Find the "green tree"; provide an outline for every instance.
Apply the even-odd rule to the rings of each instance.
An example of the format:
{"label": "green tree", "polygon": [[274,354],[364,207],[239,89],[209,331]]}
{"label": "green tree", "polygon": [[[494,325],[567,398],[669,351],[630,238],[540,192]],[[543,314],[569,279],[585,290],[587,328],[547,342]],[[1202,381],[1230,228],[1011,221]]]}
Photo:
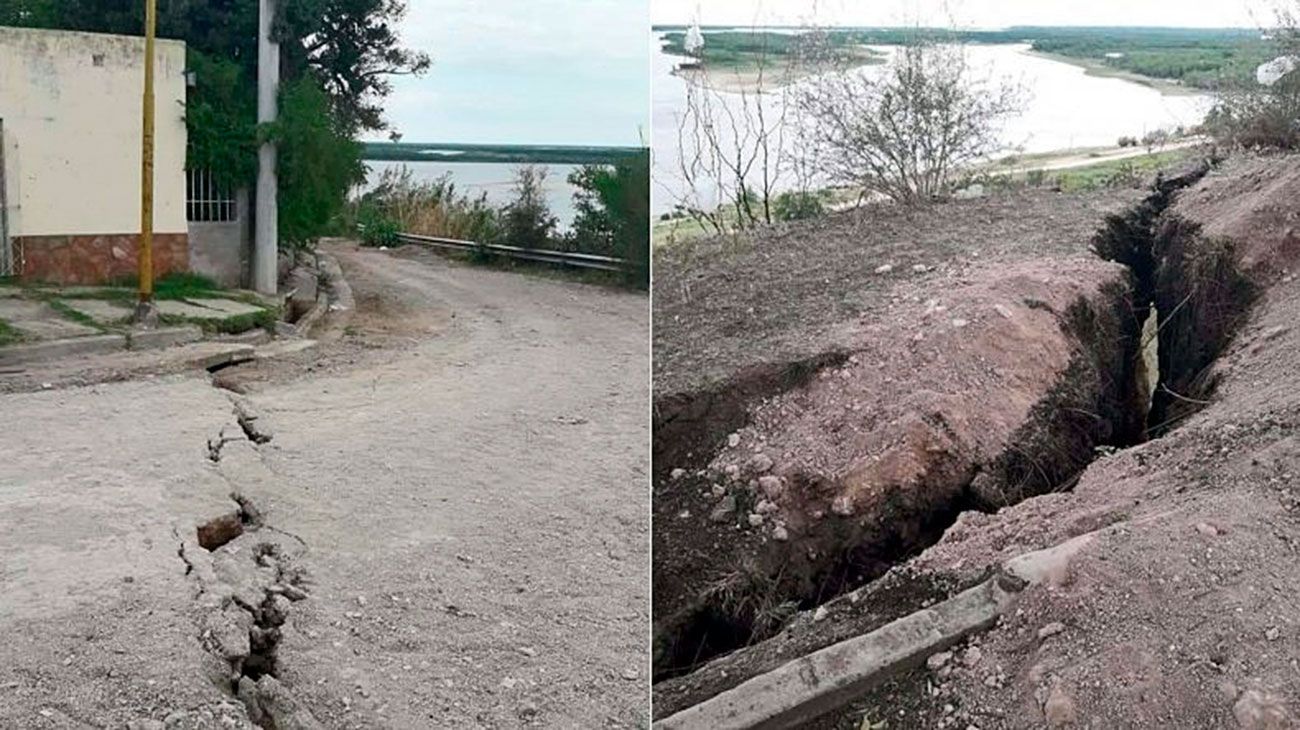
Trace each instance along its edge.
{"label": "green tree", "polygon": [[503,233],[506,244],[527,248],[550,248],[554,242],[557,220],[550,210],[544,195],[544,184],[547,173],[545,168],[532,165],[523,165],[517,169],[514,186],[514,197],[502,213]]}
{"label": "green tree", "polygon": [[364,178],[364,168],[359,158],[360,145],[351,139],[343,122],[330,113],[330,100],[314,79],[302,78],[287,85],[281,93],[280,119],[263,132],[277,142],[279,149],[279,222],[281,243],[296,246],[306,245],[320,235],[323,225],[335,221],[344,209],[347,189]]}
{"label": "green tree", "polygon": [[579,251],[623,258],[629,265],[628,277],[631,283],[644,288],[649,284],[650,260],[650,176],[649,151],[644,151],[614,165],[588,165],[574,171],[569,178],[569,183],[577,188],[574,199],[576,213],[572,232],[569,236],[569,247]]}

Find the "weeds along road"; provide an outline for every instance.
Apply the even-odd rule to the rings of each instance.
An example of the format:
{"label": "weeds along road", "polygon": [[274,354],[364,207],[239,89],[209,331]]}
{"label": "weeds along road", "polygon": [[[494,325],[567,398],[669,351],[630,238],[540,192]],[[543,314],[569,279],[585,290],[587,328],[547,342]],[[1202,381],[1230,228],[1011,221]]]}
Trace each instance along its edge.
{"label": "weeds along road", "polygon": [[[147,719],[133,727],[202,728],[224,716],[245,723],[232,687],[240,672],[228,622],[289,606],[270,657],[284,697],[261,699],[264,709],[293,714],[302,727],[627,727],[647,724],[648,546],[648,307],[644,295],[449,263],[431,254],[367,250],[331,243],[358,297],[358,312],[316,352],[221,374],[227,391],[203,373],[0,396],[7,426],[0,438],[0,635],[0,727],[117,727]],[[232,490],[254,505],[263,526],[210,553],[195,542],[196,524],[236,509]],[[247,441],[232,412],[238,400],[270,442]],[[288,575],[309,597],[288,603],[260,575],[285,583]],[[259,629],[243,652],[259,653]],[[250,685],[263,672],[243,669]],[[266,558],[261,542],[279,546]]]}

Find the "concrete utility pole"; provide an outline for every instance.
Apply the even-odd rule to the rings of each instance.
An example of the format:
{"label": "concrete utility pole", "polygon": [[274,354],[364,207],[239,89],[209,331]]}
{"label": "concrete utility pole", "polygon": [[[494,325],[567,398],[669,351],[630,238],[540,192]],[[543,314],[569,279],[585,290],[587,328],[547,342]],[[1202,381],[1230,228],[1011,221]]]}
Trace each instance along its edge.
{"label": "concrete utility pole", "polygon": [[151,326],[157,322],[157,313],[153,300],[153,268],[152,257],[154,198],[154,159],[156,106],[155,101],[155,62],[156,0],[146,0],[145,20],[144,85],[143,99],[141,187],[141,236],[138,254],[138,301],[134,320],[138,325]]}
{"label": "concrete utility pole", "polygon": [[[277,290],[278,215],[277,202],[277,150],[274,143],[267,141],[260,147],[255,209],[256,228],[252,266],[255,290],[264,294],[275,294]],[[280,63],[279,45],[271,38],[276,0],[259,0],[258,79],[258,123],[263,124],[276,122]]]}

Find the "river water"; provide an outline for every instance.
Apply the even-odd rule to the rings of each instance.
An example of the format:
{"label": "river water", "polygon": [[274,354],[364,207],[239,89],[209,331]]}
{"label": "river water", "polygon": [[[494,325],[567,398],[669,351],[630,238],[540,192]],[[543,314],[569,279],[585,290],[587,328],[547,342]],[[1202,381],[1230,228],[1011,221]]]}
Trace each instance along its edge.
{"label": "river water", "polygon": [[[1024,86],[1030,96],[1022,113],[1004,124],[1001,134],[1007,152],[1046,152],[1071,148],[1114,145],[1120,136],[1140,136],[1156,129],[1193,126],[1202,122],[1211,102],[1207,97],[1196,95],[1166,95],[1147,86],[1114,78],[1090,76],[1080,67],[1028,54],[1029,45],[971,45],[966,52],[978,75],[1012,80]],[[687,81],[671,72],[681,59],[662,52],[658,35],[651,37],[656,50],[653,57],[653,129],[654,179],[652,210],[656,216],[672,210],[673,204],[687,193],[680,173],[678,135],[679,122],[686,108]],[[769,118],[780,117],[781,94],[768,94],[763,96]],[[713,191],[699,190],[696,200],[704,204],[717,200]],[[738,94],[719,94],[730,105],[738,105],[741,98]],[[881,73],[882,66],[866,66],[855,73]],[[787,178],[779,182],[778,188],[790,189],[794,182]],[[895,48],[879,47],[880,51],[891,55]]]}
{"label": "river water", "polygon": [[[367,161],[369,170],[364,190],[373,187],[384,171],[393,168],[408,167],[417,182],[432,181],[448,175],[459,193],[475,197],[485,193],[490,204],[499,207],[506,205],[513,199],[515,174],[518,168],[518,164]],[[576,188],[567,182],[568,176],[576,169],[575,165],[554,164],[541,166],[548,172],[542,188],[552,213],[557,217],[560,230],[568,230],[575,216],[573,197]]]}

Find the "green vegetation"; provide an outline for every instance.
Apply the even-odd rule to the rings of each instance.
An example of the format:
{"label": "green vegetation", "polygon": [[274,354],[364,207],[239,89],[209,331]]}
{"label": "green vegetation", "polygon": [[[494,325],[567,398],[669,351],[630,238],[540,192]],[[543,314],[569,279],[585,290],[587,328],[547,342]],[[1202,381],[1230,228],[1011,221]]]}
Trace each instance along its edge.
{"label": "green vegetation", "polygon": [[1274,50],[1256,31],[1234,30],[1117,28],[1113,29],[1079,29],[1072,32],[1057,31],[1045,37],[1036,36],[1032,45],[1035,51],[1150,78],[1172,80],[1186,86],[1202,89],[1218,89],[1252,79],[1256,67],[1275,56]]}
{"label": "green vegetation", "polygon": [[818,217],[825,214],[831,195],[827,190],[816,192],[782,192],[775,197],[773,206],[775,219],[779,221],[801,220]]}
{"label": "green vegetation", "polygon": [[644,149],[637,157],[623,160],[612,166],[602,165],[584,166],[570,175],[569,182],[576,187],[575,200],[576,215],[572,231],[563,242],[564,249],[623,258],[631,266],[626,273],[628,284],[648,289],[650,278],[650,152]]}
{"label": "green vegetation", "polygon": [[4,320],[0,319],[0,346],[6,346],[21,343],[27,339],[26,335],[22,332],[14,327]]}
{"label": "green vegetation", "polygon": [[353,216],[363,227],[363,244],[374,246],[393,246],[398,244],[397,233],[402,232],[487,243],[497,242],[500,237],[499,213],[487,202],[485,194],[474,197],[460,194],[448,175],[432,181],[418,182],[409,167],[387,169],[381,174],[375,187],[353,204]]}
{"label": "green vegetation", "polygon": [[544,195],[543,185],[547,174],[545,168],[525,164],[516,171],[513,200],[501,211],[502,239],[510,245],[526,248],[548,249],[556,236],[557,218],[551,213]]}
{"label": "green vegetation", "polygon": [[350,138],[351,132],[338,117],[330,114],[330,102],[324,91],[311,80],[299,79],[288,84],[281,90],[281,117],[266,133],[279,144],[279,230],[281,246],[302,246],[310,244],[325,231],[330,222],[337,220],[346,205],[346,190],[365,179],[365,169],[360,160],[360,146]]}
{"label": "green vegetation", "polygon": [[[1251,78],[1255,67],[1275,56],[1273,47],[1257,31],[1245,29],[1219,29],[1019,26],[996,31],[954,31],[936,28],[844,28],[818,29],[815,35],[780,32],[798,29],[769,28],[744,31],[705,29],[704,63],[739,66],[763,55],[772,59],[799,53],[808,46],[805,38],[823,38],[831,49],[847,50],[863,45],[904,45],[926,40],[986,44],[1030,44],[1036,52],[1083,65],[1095,73],[1110,72],[1114,74],[1165,80],[1200,89],[1215,89]],[[684,29],[662,25],[667,52],[684,55]]]}
{"label": "green vegetation", "polygon": [[103,332],[106,328],[90,316],[72,307],[66,303],[57,299],[51,298],[45,298],[46,304],[54,311],[64,318],[81,325],[95,329]]}
{"label": "green vegetation", "polygon": [[[706,67],[739,71],[755,70],[771,66],[778,62],[799,58],[815,58],[821,61],[836,60],[853,62],[859,65],[883,62],[879,54],[862,47],[856,34],[835,30],[814,35],[784,33],[768,30],[756,29],[752,31],[720,31],[707,33],[700,60]],[[664,49],[669,54],[687,56],[684,32],[673,31],[663,35]]]}
{"label": "green vegetation", "polygon": [[[1042,174],[1041,184],[1057,185],[1063,192],[1075,192],[1110,187],[1129,187],[1141,184],[1157,173],[1196,154],[1194,150],[1183,149],[1155,153]],[[1035,173],[1026,173],[1026,180],[1031,182]]]}
{"label": "green vegetation", "polygon": [[[526,165],[518,169],[512,201],[498,208],[488,203],[485,195],[473,197],[459,193],[449,177],[418,183],[408,167],[385,170],[376,187],[357,200],[349,213],[362,227],[363,244],[375,246],[395,245],[400,232],[491,244],[584,253],[622,258],[630,263],[624,282],[642,288],[649,286],[649,151],[642,149],[638,155],[610,164],[586,165],[574,171],[567,180],[575,187],[575,219],[571,230],[561,233],[542,193],[545,169]],[[481,248],[470,257],[474,262],[502,264]]]}
{"label": "green vegetation", "polygon": [[160,323],[168,326],[187,325],[194,325],[199,327],[207,334],[238,334],[256,329],[265,329],[271,327],[279,317],[279,313],[273,308],[266,308],[256,312],[229,316],[221,319],[193,318],[175,315],[160,315],[159,319]]}
{"label": "green vegetation", "polygon": [[1218,142],[1228,146],[1252,149],[1270,149],[1293,150],[1300,149],[1300,99],[1300,72],[1292,72],[1269,87],[1253,87],[1221,93],[1202,127]]}

